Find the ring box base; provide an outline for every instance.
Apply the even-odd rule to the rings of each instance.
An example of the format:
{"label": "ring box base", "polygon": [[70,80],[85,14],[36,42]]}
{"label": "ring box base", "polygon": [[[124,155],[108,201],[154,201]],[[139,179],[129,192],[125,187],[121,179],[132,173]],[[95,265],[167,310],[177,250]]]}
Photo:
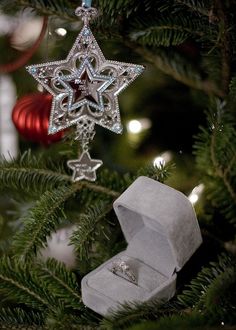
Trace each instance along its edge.
{"label": "ring box base", "polygon": [[[116,309],[125,302],[146,302],[154,299],[162,301],[168,300],[175,294],[177,273],[201,244],[202,240],[195,213],[189,200],[180,192],[156,181],[145,177],[139,177],[114,203],[114,209],[116,213],[128,245],[126,250],[113,257],[85,276],[82,281],[82,299],[85,305],[102,315],[106,315],[112,310]],[[129,278],[112,273],[112,264],[120,260],[125,261],[136,278],[137,284],[132,282]]]}

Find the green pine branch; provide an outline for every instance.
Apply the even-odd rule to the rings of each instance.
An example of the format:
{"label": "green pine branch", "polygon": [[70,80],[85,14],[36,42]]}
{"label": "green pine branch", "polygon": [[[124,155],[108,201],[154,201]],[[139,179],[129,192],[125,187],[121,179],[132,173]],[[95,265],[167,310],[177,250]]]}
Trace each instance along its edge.
{"label": "green pine branch", "polygon": [[0,324],[12,326],[19,324],[30,326],[37,325],[46,325],[46,328],[52,329],[51,325],[56,323],[59,316],[67,315],[63,323],[60,317],[61,326],[67,327],[69,319],[73,320],[75,324],[88,325],[88,319],[91,324],[96,324],[98,319],[93,316],[88,314],[82,303],[79,291],[78,283],[74,273],[66,268],[64,264],[60,263],[55,260],[50,259],[44,263],[39,261],[33,262],[25,262],[21,259],[11,259],[7,257],[0,259],[0,294],[2,298],[1,304],[6,303],[6,305],[12,307],[2,307],[2,313],[0,316]]}
{"label": "green pine branch", "polygon": [[152,302],[138,303],[126,303],[121,306],[118,310],[112,312],[107,316],[104,319],[101,323],[101,328],[104,329],[115,330],[119,330],[126,329],[135,324],[140,322],[141,320],[146,322],[152,320],[156,320],[163,316],[168,315],[175,313],[179,313],[178,307],[175,303],[169,302],[164,303],[160,303],[160,301],[150,301]]}
{"label": "green pine branch", "polygon": [[[46,190],[50,190],[61,185],[65,185],[70,181],[70,177],[63,172],[59,165],[56,172],[55,167],[50,160],[46,163],[40,155],[36,158],[32,153],[30,149],[22,154],[19,158],[10,160],[2,159],[0,163],[0,189],[7,189],[19,192],[27,193],[30,195],[34,194],[39,194],[46,191]],[[51,167],[48,167],[50,163]]]}
{"label": "green pine branch", "polygon": [[14,325],[10,324],[4,325],[6,324],[0,324],[1,328],[1,330],[46,330],[46,328],[36,325]]}
{"label": "green pine branch", "polygon": [[[61,164],[57,164],[55,165],[51,159],[45,160],[42,154],[36,156],[29,150],[25,152],[19,158],[10,160],[2,159],[0,163],[0,189],[7,189],[19,192],[26,193],[30,196],[39,196],[46,191],[54,189],[58,187],[62,188],[71,183],[71,175],[66,174]],[[128,178],[121,178],[121,176],[114,172],[114,173],[109,172],[109,178],[107,177],[108,172],[104,170],[99,176],[98,181],[95,183],[85,181],[76,183],[77,190],[81,190],[87,188],[91,191],[99,193],[103,193],[113,197],[119,197],[119,191],[123,187],[127,187]],[[117,187],[118,191],[114,191]],[[108,181],[108,188],[106,184]],[[108,189],[110,185],[111,189]]]}
{"label": "green pine branch", "polygon": [[73,311],[66,309],[62,306],[58,305],[58,308],[54,308],[54,309],[49,311],[45,319],[45,329],[54,330],[94,330],[98,328],[98,323],[101,317],[89,310],[86,311],[86,308],[78,314],[78,311]]}
{"label": "green pine branch", "polygon": [[193,313],[190,315],[174,315],[170,317],[164,317],[159,320],[160,321],[144,322],[133,326],[127,329],[130,330],[161,330],[165,329],[172,330],[191,330],[189,329],[198,330],[222,330],[222,328],[225,330],[235,330],[235,326],[226,325],[222,325],[219,319],[216,325],[212,325],[207,318],[203,317],[200,313]]}
{"label": "green pine branch", "polygon": [[208,315],[210,315],[211,319],[215,320],[216,322],[220,319],[225,321],[225,323],[231,324],[235,324],[236,320],[236,301],[235,297],[236,287],[236,262],[235,259],[232,263],[231,267],[229,267],[212,281],[210,286],[205,294],[204,299],[202,298],[198,305],[200,310],[206,310]]}
{"label": "green pine branch", "polygon": [[126,44],[136,52],[141,55],[144,59],[151,63],[157,68],[164,73],[170,76],[176,80],[192,88],[197,89],[203,91],[208,94],[212,94],[220,96],[223,96],[224,94],[216,85],[213,81],[206,79],[202,79],[200,72],[197,70],[195,65],[194,65],[181,55],[175,51],[171,49],[161,49],[161,48],[153,50],[139,46],[133,43],[127,41]]}
{"label": "green pine branch", "polygon": [[66,201],[72,197],[75,193],[77,189],[76,185],[72,185],[67,187],[61,187],[52,191],[48,191],[42,195],[39,201],[37,201],[35,206],[31,209],[26,217],[22,220],[24,224],[24,228],[18,233],[17,233],[13,239],[12,247],[14,255],[26,259],[33,257],[38,253],[38,249],[46,245],[46,241],[52,232],[56,230],[56,226],[60,223],[61,219],[65,218],[64,209],[64,205]]}
{"label": "green pine branch", "polygon": [[32,265],[29,263],[23,263],[18,260],[12,260],[6,257],[0,258],[0,290],[2,301],[8,301],[27,306],[33,309],[43,312],[47,306],[53,303],[52,298],[48,292],[43,288],[38,285],[38,280],[35,274],[32,270]]}
{"label": "green pine branch", "polygon": [[166,47],[179,45],[186,41],[187,39],[191,38],[197,40],[203,40],[207,38],[212,41],[217,38],[217,34],[213,28],[209,26],[209,22],[203,20],[199,21],[199,18],[195,17],[187,16],[185,12],[176,14],[178,15],[158,15],[154,20],[153,15],[147,18],[144,14],[132,22],[130,28],[131,32],[129,34],[131,40],[136,42],[144,46],[162,46]]}
{"label": "green pine branch", "polygon": [[117,198],[120,194],[123,191],[132,183],[133,179],[133,175],[127,173],[123,175],[115,171],[112,171],[108,169],[103,169],[98,173],[97,184],[98,185],[104,187],[106,187],[111,190],[112,193],[108,194],[112,197]]}
{"label": "green pine branch", "polygon": [[[118,191],[114,190],[111,188],[105,186],[105,184],[100,184],[99,178],[98,177],[97,183],[88,182],[84,181],[83,182],[79,182],[76,184],[77,188],[77,190],[80,190],[87,189],[92,192],[101,194],[106,195],[110,197],[117,198],[120,194]],[[107,178],[108,180],[109,182],[109,178]]]}
{"label": "green pine branch", "polygon": [[231,76],[231,42],[232,42],[231,38],[231,34],[230,30],[232,27],[229,20],[230,15],[229,14],[230,9],[229,4],[224,3],[224,1],[220,0],[215,0],[214,2],[213,9],[217,18],[219,21],[218,25],[219,27],[218,45],[221,52],[221,68],[222,66],[221,75],[221,83],[222,89],[226,94],[228,93]]}
{"label": "green pine branch", "polygon": [[227,107],[232,114],[233,115],[235,115],[236,111],[236,77],[234,77],[231,81],[229,87],[229,91],[226,101],[227,99]]}
{"label": "green pine branch", "polygon": [[[96,0],[98,1],[94,1],[94,6],[95,6],[101,10],[102,14],[109,18],[109,21],[114,24],[114,22],[117,22],[117,14],[120,17],[124,16],[125,18],[129,18],[132,14],[138,10],[141,5],[142,7],[142,3],[137,1],[131,0],[123,0],[117,1],[111,0]],[[147,5],[153,2],[151,1],[153,0],[145,0],[146,4]]]}
{"label": "green pine branch", "polygon": [[48,259],[45,263],[41,262],[37,262],[34,267],[34,271],[38,278],[41,285],[46,287],[49,292],[63,303],[64,308],[71,308],[77,310],[83,309],[83,305],[81,299],[79,291],[79,287],[75,275],[71,271],[67,270],[64,264],[60,263],[53,259]]}
{"label": "green pine branch", "polygon": [[202,175],[202,180],[206,187],[205,186],[206,195],[216,209],[219,209],[228,221],[232,223],[236,223],[236,191],[235,187],[236,177],[236,133],[234,119],[224,102],[215,99],[208,114],[208,124],[206,128],[202,127],[197,139],[194,147],[195,151],[197,166]]}
{"label": "green pine branch", "polygon": [[[215,44],[213,44],[211,49],[209,51],[208,49],[203,52],[202,53],[203,57],[202,60],[202,67],[204,71],[207,75],[210,81],[214,81],[217,86],[221,86],[222,81],[221,80],[222,65],[221,62],[221,53],[218,48],[215,47]],[[222,95],[223,97],[223,92]]]}
{"label": "green pine branch", "polygon": [[38,326],[39,329],[43,328],[41,326],[43,323],[42,313],[38,311],[28,310],[22,308],[16,307],[7,307],[5,308],[0,308],[0,325],[1,329],[4,329],[4,327],[10,327],[7,329],[10,329],[12,325],[13,327],[23,325],[21,326],[26,328],[33,325]]}
{"label": "green pine branch", "polygon": [[176,0],[177,3],[184,6],[185,7],[191,11],[208,17],[210,16],[210,12],[212,3],[210,0]]}
{"label": "green pine branch", "polygon": [[206,267],[202,269],[195,279],[194,278],[184,291],[177,298],[183,308],[193,307],[197,310],[200,309],[206,300],[208,293],[209,288],[214,288],[215,282],[217,282],[219,277],[233,267],[235,267],[236,264],[234,259],[227,255],[222,255],[217,262],[211,262],[209,267]]}
{"label": "green pine branch", "polygon": [[140,169],[137,173],[137,174],[133,179],[137,178],[140,176],[146,176],[150,178],[160,182],[163,183],[170,177],[175,167],[175,164],[170,162],[166,164],[163,164],[165,163],[158,165],[160,166],[149,165]]}
{"label": "green pine branch", "polygon": [[95,242],[97,238],[103,236],[107,239],[109,239],[109,235],[107,227],[104,223],[105,218],[112,209],[112,205],[111,203],[99,201],[95,204],[89,207],[85,212],[81,214],[79,218],[77,228],[73,233],[71,239],[71,244],[73,244],[78,255],[80,259],[88,258],[90,249],[93,242]]}

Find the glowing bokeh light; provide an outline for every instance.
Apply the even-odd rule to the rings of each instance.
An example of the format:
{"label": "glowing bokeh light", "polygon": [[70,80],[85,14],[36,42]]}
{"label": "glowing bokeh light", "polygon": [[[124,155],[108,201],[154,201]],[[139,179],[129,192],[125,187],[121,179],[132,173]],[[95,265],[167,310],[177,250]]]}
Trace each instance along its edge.
{"label": "glowing bokeh light", "polygon": [[154,166],[158,168],[162,167],[163,166],[171,160],[172,156],[171,152],[169,151],[165,151],[165,152],[154,158],[153,163]]}
{"label": "glowing bokeh light", "polygon": [[55,31],[58,35],[63,37],[64,36],[67,34],[67,30],[64,28],[57,28]]}
{"label": "glowing bokeh light", "polygon": [[140,121],[138,120],[130,120],[128,123],[127,128],[130,133],[137,134],[141,132],[142,130],[142,125]]}
{"label": "glowing bokeh light", "polygon": [[129,133],[134,134],[138,134],[145,130],[149,129],[151,127],[151,123],[150,119],[146,118],[141,118],[139,119],[133,119],[128,122],[126,126]]}
{"label": "glowing bokeh light", "polygon": [[197,194],[190,194],[189,197],[188,197],[191,203],[194,204],[198,201],[199,197]]}
{"label": "glowing bokeh light", "polygon": [[153,164],[154,166],[158,168],[159,168],[165,165],[165,163],[166,163],[164,158],[160,156],[159,156],[155,158],[154,157]]}
{"label": "glowing bokeh light", "polygon": [[200,184],[194,188],[188,197],[189,201],[194,205],[198,201],[200,196],[202,193],[204,189],[204,184],[200,183],[202,184]]}

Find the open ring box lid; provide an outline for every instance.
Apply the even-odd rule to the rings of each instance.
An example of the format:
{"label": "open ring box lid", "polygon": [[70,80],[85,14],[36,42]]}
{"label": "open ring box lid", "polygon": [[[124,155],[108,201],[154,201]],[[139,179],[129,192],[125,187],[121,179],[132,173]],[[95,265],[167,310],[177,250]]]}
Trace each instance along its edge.
{"label": "open ring box lid", "polygon": [[[139,177],[114,203],[114,209],[119,221],[126,240],[128,244],[127,249],[112,258],[84,277],[82,281],[82,298],[85,305],[100,314],[105,315],[125,302],[136,301],[142,302],[154,299],[168,300],[175,294],[176,274],[190,258],[202,242],[201,234],[194,210],[188,198],[180,192],[168,186],[146,177]],[[126,262],[138,282],[133,284],[125,274],[115,274],[111,272],[112,264],[122,261]]]}

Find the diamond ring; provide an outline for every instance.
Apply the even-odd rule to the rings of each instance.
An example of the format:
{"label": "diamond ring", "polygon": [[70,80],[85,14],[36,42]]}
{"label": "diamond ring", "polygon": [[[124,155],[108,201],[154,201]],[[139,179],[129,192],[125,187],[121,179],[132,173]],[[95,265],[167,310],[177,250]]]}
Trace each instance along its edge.
{"label": "diamond ring", "polygon": [[112,262],[112,266],[110,270],[113,273],[128,280],[129,281],[137,285],[137,281],[135,276],[133,272],[131,271],[129,266],[126,262],[122,260],[117,260],[119,261],[114,261]]}

